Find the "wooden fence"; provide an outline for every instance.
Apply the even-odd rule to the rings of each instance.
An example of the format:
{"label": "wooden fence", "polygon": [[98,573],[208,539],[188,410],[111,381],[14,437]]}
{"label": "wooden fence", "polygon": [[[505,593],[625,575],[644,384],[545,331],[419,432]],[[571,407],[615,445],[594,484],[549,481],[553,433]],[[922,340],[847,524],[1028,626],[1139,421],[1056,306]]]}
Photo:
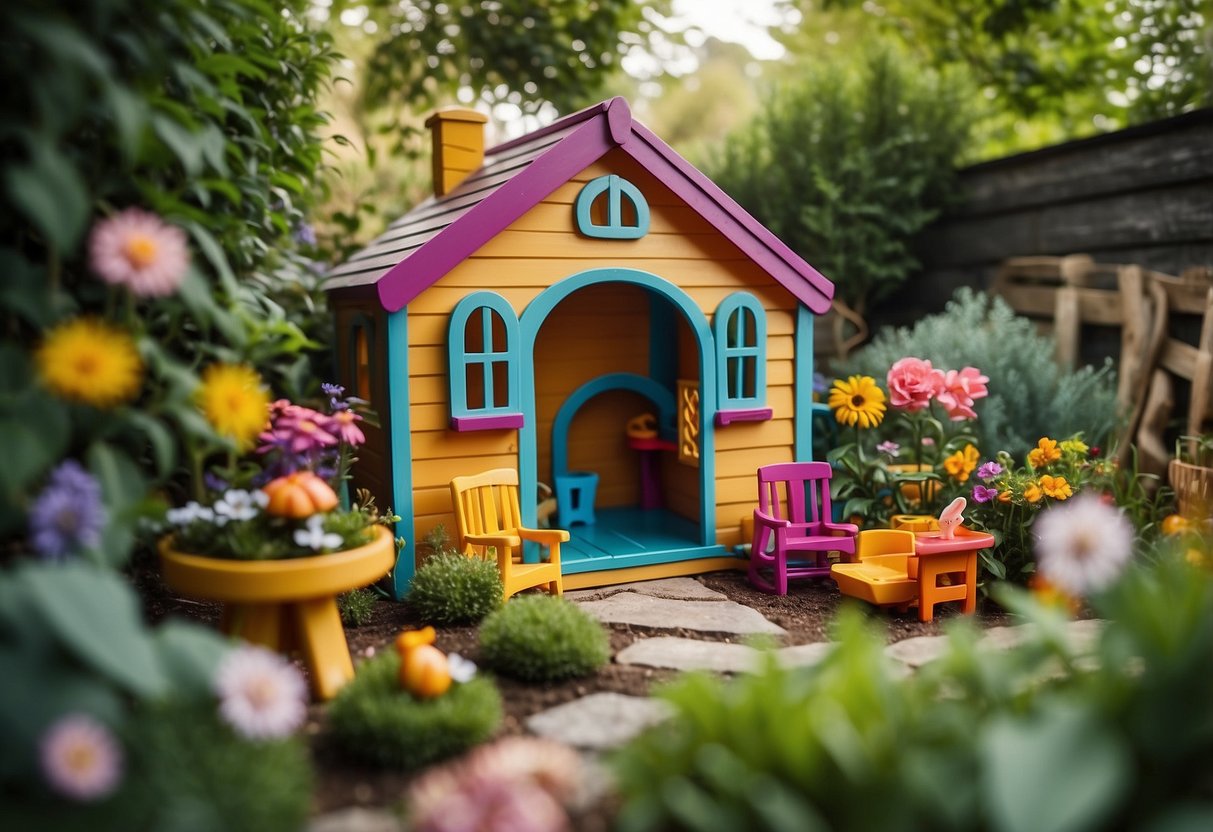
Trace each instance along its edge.
{"label": "wooden fence", "polygon": [[977,165],[959,172],[964,199],[921,235],[916,249],[925,269],[872,315],[874,323],[906,323],[925,313],[939,311],[960,285],[988,290],[1003,260],[1013,257],[1086,253],[1101,263],[1136,264],[1151,270],[1177,275],[1190,266],[1213,265],[1213,109],[1202,109],[1173,118]]}

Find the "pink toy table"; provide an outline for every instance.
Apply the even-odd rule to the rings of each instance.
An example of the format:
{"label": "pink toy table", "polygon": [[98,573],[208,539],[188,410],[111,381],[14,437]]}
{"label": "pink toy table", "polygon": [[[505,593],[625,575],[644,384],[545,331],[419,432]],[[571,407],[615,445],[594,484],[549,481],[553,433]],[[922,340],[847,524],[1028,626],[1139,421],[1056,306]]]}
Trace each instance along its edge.
{"label": "pink toy table", "polygon": [[[932,621],[934,604],[951,601],[962,601],[964,614],[972,614],[976,609],[976,589],[977,555],[979,551],[994,546],[993,535],[958,527],[952,540],[943,540],[938,532],[915,533],[915,558],[909,559],[910,577],[917,578],[919,586],[919,617],[922,622]],[[939,576],[951,573],[964,573],[964,583],[939,586]]]}
{"label": "pink toy table", "polygon": [[677,447],[673,442],[655,437],[628,435],[627,445],[640,453],[641,469],[641,496],[640,507],[645,510],[660,508],[662,504],[658,456],[660,452],[673,451]]}

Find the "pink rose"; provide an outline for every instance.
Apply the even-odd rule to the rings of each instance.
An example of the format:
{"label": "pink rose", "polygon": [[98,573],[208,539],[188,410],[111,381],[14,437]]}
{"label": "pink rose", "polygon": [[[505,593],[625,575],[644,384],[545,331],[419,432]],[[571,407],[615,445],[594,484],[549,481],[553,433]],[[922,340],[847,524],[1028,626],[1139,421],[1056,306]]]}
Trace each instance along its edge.
{"label": "pink rose", "polygon": [[944,375],[941,371],[933,369],[930,361],[912,357],[906,357],[899,360],[890,368],[887,377],[891,406],[911,412],[927,408],[933,398],[943,389]]}
{"label": "pink rose", "polygon": [[936,397],[952,421],[976,418],[976,414],[972,407],[975,400],[989,395],[986,383],[990,380],[974,367],[966,367],[960,371],[950,370],[944,375],[941,388]]}

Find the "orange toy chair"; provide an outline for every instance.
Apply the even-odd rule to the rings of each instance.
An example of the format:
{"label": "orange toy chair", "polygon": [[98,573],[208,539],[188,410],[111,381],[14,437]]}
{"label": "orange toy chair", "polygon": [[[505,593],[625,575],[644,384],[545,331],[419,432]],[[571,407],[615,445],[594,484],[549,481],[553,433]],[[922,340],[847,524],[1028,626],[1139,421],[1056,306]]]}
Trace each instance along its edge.
{"label": "orange toy chair", "polygon": [[[519,504],[519,478],[516,470],[501,468],[475,475],[452,478],[450,486],[457,524],[459,549],[466,554],[490,557],[488,550],[494,548],[504,588],[504,600],[524,589],[539,586],[554,595],[562,595],[560,544],[570,539],[569,532],[558,529],[531,529],[522,527]],[[522,558],[523,541],[532,541],[548,548],[548,560],[535,563],[524,562]]]}
{"label": "orange toy chair", "polygon": [[881,606],[896,606],[903,612],[920,597],[914,532],[902,530],[878,529],[860,531],[857,540],[857,562],[832,565],[831,574],[842,593]]}

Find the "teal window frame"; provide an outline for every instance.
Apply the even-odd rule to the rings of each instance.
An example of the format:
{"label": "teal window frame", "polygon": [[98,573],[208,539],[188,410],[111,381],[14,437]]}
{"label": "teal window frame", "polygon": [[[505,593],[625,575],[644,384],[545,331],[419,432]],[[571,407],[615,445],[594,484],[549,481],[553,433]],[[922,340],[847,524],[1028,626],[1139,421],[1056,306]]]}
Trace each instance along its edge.
{"label": "teal window frame", "polygon": [[[523,417],[520,401],[520,335],[517,315],[507,301],[498,293],[483,291],[468,295],[457,304],[450,317],[448,335],[448,374],[452,428],[461,431],[523,427]],[[484,403],[482,407],[469,407],[467,392],[468,368],[474,365],[480,365],[484,387]],[[505,379],[507,388],[504,405],[496,405],[494,369],[499,363],[506,366]],[[481,326],[482,352],[469,352],[465,349],[468,326]],[[493,342],[494,316],[501,320],[505,341],[503,348],[495,351]]]}
{"label": "teal window frame", "polygon": [[[650,224],[650,213],[647,200],[636,186],[622,177],[612,174],[593,179],[582,188],[575,202],[575,212],[577,228],[583,235],[593,238],[622,240],[642,238],[648,232]],[[594,223],[592,217],[592,204],[605,193],[607,201],[606,223],[602,225]],[[625,197],[632,204],[637,222],[633,225],[624,225],[622,201]]]}
{"label": "teal window frame", "polygon": [[[766,405],[767,324],[765,312],[757,298],[748,292],[735,292],[724,299],[717,308],[713,321],[717,368],[718,400],[717,425],[725,425],[738,421],[757,421],[771,418],[772,412]],[[752,394],[745,394],[750,381],[745,370],[751,358],[753,367]],[[748,342],[752,331],[753,343]]]}

